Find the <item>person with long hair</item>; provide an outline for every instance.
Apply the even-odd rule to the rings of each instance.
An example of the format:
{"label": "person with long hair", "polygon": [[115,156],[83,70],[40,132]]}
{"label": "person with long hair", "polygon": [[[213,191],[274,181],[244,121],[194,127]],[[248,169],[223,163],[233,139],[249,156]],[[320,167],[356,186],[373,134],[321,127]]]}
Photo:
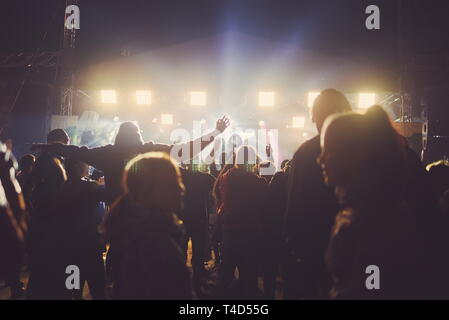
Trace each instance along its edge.
{"label": "person with long hair", "polygon": [[157,300],[168,299],[192,299],[192,294],[190,274],[186,264],[186,259],[180,248],[183,237],[182,223],[177,216],[181,211],[184,188],[181,178],[179,169],[165,153],[147,153],[135,157],[126,165],[122,181],[125,192],[113,205],[107,216],[104,227],[106,238],[110,245],[111,253],[108,257],[108,263],[111,268],[114,285],[113,292],[113,299],[153,299]]}
{"label": "person with long hair", "polygon": [[[413,174],[414,166],[408,153],[406,142],[393,128],[384,110],[379,106],[373,106],[363,115],[353,113],[332,116],[325,121],[321,140],[322,152],[319,158],[327,185],[334,187],[341,209],[336,218],[326,256],[326,261],[333,278],[331,298],[338,299],[412,299],[438,297],[440,292],[439,285],[447,283],[439,270],[438,258],[442,253],[432,258],[435,244],[420,224],[420,214],[410,198],[413,187],[409,186],[409,176]],[[380,287],[371,288],[367,287],[369,267],[375,267],[380,273]],[[434,228],[435,233],[440,232]]]}

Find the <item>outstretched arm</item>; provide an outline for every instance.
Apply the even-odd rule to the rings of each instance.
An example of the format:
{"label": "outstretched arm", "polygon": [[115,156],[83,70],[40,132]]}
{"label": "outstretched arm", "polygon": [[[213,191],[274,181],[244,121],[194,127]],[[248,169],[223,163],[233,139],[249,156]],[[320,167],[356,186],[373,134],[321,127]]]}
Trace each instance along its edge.
{"label": "outstretched arm", "polygon": [[172,146],[167,145],[155,144],[154,147],[155,151],[168,152],[173,159],[181,163],[182,162],[189,160],[193,158],[205,149],[208,145],[214,141],[216,137],[223,133],[230,124],[229,119],[225,116],[216,121],[216,129],[213,131],[196,139],[186,143],[180,144],[170,145]]}

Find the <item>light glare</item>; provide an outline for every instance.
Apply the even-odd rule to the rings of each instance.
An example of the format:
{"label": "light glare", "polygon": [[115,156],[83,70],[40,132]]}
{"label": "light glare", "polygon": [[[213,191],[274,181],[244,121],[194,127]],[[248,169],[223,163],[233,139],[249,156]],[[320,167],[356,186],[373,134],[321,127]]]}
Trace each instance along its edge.
{"label": "light glare", "polygon": [[107,104],[114,104],[117,102],[116,91],[114,90],[101,90],[101,99],[102,103]]}
{"label": "light glare", "polygon": [[259,106],[264,107],[273,107],[275,104],[275,93],[273,92],[259,92]]}
{"label": "light glare", "polygon": [[190,104],[193,106],[205,106],[206,104],[206,93],[201,91],[194,91],[190,92]]}
{"label": "light glare", "polygon": [[305,126],[305,117],[293,117],[292,120],[292,128],[304,128]]}
{"label": "light glare", "polygon": [[173,116],[173,114],[161,114],[161,124],[166,125],[173,125],[174,121]]}
{"label": "light glare", "polygon": [[308,108],[312,108],[314,104],[316,99],[320,94],[320,92],[309,92],[308,95]]}
{"label": "light glare", "polygon": [[360,93],[359,96],[359,106],[358,104],[359,109],[367,109],[374,105],[376,102],[376,94],[374,93]]}
{"label": "light glare", "polygon": [[137,90],[136,93],[136,101],[138,105],[151,105],[152,101],[152,98],[151,91],[143,90]]}

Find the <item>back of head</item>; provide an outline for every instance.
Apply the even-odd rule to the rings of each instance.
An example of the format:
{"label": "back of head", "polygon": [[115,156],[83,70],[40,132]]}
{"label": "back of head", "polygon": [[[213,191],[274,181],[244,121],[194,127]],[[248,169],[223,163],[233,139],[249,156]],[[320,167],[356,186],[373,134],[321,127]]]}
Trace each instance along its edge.
{"label": "back of head", "polygon": [[282,161],[280,167],[280,168],[283,172],[289,164],[290,162],[290,160],[289,159],[286,159]]}
{"label": "back of head", "polygon": [[325,89],[320,94],[315,100],[312,110],[312,117],[313,121],[316,125],[319,132],[321,132],[322,127],[327,117],[333,114],[346,112],[350,112],[352,109],[350,104],[346,97],[339,91],[334,89]]}
{"label": "back of head", "polygon": [[124,186],[127,193],[133,201],[137,202],[145,207],[159,209],[163,211],[171,211],[176,213],[180,210],[182,197],[184,190],[179,169],[165,153],[149,152],[151,153],[142,154],[129,161],[125,168],[124,177]]}
{"label": "back of head", "polygon": [[55,129],[51,131],[50,131],[47,136],[47,143],[59,143],[67,145],[68,144],[70,140],[68,134],[62,129]]}
{"label": "back of head", "polygon": [[43,155],[45,156],[40,156],[37,160],[33,171],[33,175],[35,179],[53,184],[60,186],[67,180],[66,172],[60,160],[53,156],[47,155]]}
{"label": "back of head", "polygon": [[406,154],[404,146],[401,142],[400,137],[393,128],[387,115],[380,106],[374,106],[364,115],[351,113],[332,116],[327,119],[323,127],[322,144],[323,150],[320,160],[325,166],[326,175],[330,183],[351,190],[382,192],[382,195],[394,191],[398,196],[404,188],[404,181],[406,166]]}
{"label": "back of head", "polygon": [[[49,205],[56,204],[59,199],[58,193],[60,192],[63,185],[67,180],[66,172],[59,159],[50,155],[46,154],[39,157],[36,162],[32,174],[32,200],[36,208],[42,205],[45,209]],[[46,215],[52,213],[46,209],[43,211],[39,211],[39,214],[43,214]]]}
{"label": "back of head", "polygon": [[128,146],[140,145],[143,144],[143,139],[141,135],[140,129],[137,123],[133,122],[125,122],[120,125],[120,126],[117,134],[115,140],[115,145]]}
{"label": "back of head", "polygon": [[31,154],[26,154],[20,159],[19,164],[19,169],[22,171],[28,171],[32,169],[36,160],[35,156]]}

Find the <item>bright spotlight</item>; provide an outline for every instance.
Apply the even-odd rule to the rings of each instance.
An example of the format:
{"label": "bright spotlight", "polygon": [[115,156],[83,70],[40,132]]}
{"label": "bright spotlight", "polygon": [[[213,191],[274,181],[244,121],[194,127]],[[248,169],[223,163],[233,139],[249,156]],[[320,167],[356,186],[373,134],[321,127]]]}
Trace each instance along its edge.
{"label": "bright spotlight", "polygon": [[161,124],[164,125],[173,125],[174,121],[173,116],[173,114],[161,114]]}
{"label": "bright spotlight", "polygon": [[259,121],[259,127],[265,127],[265,121]]}
{"label": "bright spotlight", "polygon": [[206,104],[206,94],[205,92],[197,91],[193,91],[191,92],[190,93],[190,104],[193,106],[205,106]]}
{"label": "bright spotlight", "polygon": [[320,94],[320,92],[309,92],[308,95],[308,102],[307,104],[309,108],[312,108],[316,99]]}
{"label": "bright spotlight", "polygon": [[305,117],[293,117],[292,120],[292,128],[304,128],[305,126]]}
{"label": "bright spotlight", "polygon": [[359,96],[359,103],[358,105],[359,109],[367,109],[374,105],[376,102],[376,94],[374,93],[360,93]]}
{"label": "bright spotlight", "polygon": [[141,90],[137,90],[136,93],[136,101],[138,105],[151,105],[152,103],[152,98],[151,91]]}
{"label": "bright spotlight", "polygon": [[259,92],[259,96],[258,100],[260,108],[261,107],[273,107],[275,104],[275,93],[273,92]]}
{"label": "bright spotlight", "polygon": [[117,101],[116,91],[114,90],[101,90],[101,99],[102,103],[107,104],[115,104]]}

